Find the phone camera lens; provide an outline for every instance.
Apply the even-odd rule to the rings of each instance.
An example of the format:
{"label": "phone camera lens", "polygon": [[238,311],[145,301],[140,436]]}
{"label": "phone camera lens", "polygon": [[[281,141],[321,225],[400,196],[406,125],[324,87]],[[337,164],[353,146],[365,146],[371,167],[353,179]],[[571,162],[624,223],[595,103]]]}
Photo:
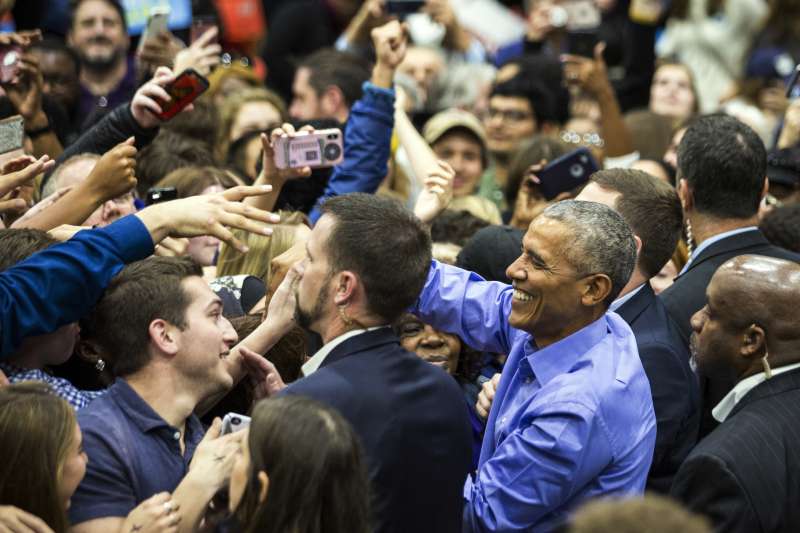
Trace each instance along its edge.
{"label": "phone camera lens", "polygon": [[237,425],[241,424],[242,420],[238,417],[232,417],[231,421],[233,425]]}
{"label": "phone camera lens", "polygon": [[571,174],[574,178],[580,178],[583,174],[583,168],[580,164],[576,164],[571,166],[570,170]]}

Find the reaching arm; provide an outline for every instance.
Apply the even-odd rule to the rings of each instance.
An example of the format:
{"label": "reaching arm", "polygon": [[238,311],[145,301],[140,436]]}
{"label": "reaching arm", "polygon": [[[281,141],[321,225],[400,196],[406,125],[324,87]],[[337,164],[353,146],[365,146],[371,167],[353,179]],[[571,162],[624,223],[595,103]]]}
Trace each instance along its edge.
{"label": "reaching arm", "polygon": [[475,274],[452,266],[433,261],[426,283],[416,304],[410,311],[438,329],[459,335],[467,345],[475,349],[496,353],[509,353],[514,340],[519,332],[508,324],[513,290],[511,286],[497,282],[487,282]]}

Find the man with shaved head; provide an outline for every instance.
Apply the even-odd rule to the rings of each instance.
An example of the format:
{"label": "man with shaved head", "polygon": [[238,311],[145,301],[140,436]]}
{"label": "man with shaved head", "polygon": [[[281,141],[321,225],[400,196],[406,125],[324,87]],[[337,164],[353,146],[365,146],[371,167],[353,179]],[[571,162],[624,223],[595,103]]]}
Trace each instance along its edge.
{"label": "man with shaved head", "polygon": [[709,516],[718,532],[795,532],[800,525],[800,383],[800,315],[796,312],[800,298],[800,265],[785,260],[755,255],[743,255],[724,263],[713,276],[706,292],[707,304],[692,317],[692,353],[699,371],[709,376],[733,380],[737,385],[712,409],[713,416],[722,424],[694,449],[677,473],[671,492],[691,509]]}

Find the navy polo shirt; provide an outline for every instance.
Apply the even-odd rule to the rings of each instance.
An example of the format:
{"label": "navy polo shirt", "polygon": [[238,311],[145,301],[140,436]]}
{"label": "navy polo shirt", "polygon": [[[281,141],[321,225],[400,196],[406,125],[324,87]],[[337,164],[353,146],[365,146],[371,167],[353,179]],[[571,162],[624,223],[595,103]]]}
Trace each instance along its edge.
{"label": "navy polo shirt", "polygon": [[198,418],[193,414],[186,420],[185,453],[181,453],[178,429],[169,425],[122,379],[118,379],[108,390],[106,395],[95,400],[78,413],[78,421],[83,434],[83,445],[88,457],[86,474],[72,498],[69,511],[70,521],[74,525],[90,520],[108,517],[124,517],[140,503],[155,494],[164,491],[172,492],[186,475],[194,452],[205,432]]}

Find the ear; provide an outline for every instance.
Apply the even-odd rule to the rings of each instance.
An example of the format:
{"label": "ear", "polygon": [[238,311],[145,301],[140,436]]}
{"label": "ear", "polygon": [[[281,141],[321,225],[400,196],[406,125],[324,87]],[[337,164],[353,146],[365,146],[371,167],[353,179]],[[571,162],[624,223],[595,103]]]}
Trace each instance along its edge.
{"label": "ear", "polygon": [[636,248],[637,260],[641,252],[643,245],[641,238],[637,235],[634,235],[634,237]]}
{"label": "ear", "polygon": [[752,324],[745,329],[740,347],[740,353],[742,357],[750,360],[762,358],[766,352],[766,334],[762,327],[755,324]]}
{"label": "ear", "polygon": [[346,304],[352,301],[358,284],[358,278],[352,271],[341,271],[334,279],[334,287],[335,293],[334,298],[334,302],[337,306]]}
{"label": "ear", "polygon": [[156,319],[151,322],[148,329],[151,343],[155,345],[160,352],[170,355],[175,355],[179,349],[178,336],[177,334],[179,330],[173,325],[162,319]]}
{"label": "ear", "polygon": [[583,287],[581,301],[582,305],[589,307],[593,307],[602,303],[608,296],[612,289],[612,282],[608,276],[604,274],[595,274],[582,279]]}
{"label": "ear", "polygon": [[678,183],[677,191],[685,214],[686,213],[693,209],[693,195],[688,183],[688,182],[685,178],[681,178]]}
{"label": "ear", "polygon": [[320,100],[322,109],[327,114],[333,114],[345,106],[345,98],[340,88],[331,85],[327,87],[321,96]]}
{"label": "ear", "polygon": [[259,487],[258,500],[259,504],[263,504],[266,500],[268,492],[269,484],[269,478],[266,472],[262,470],[258,472],[257,476],[257,480]]}
{"label": "ear", "polygon": [[761,200],[763,200],[767,195],[769,191],[769,181],[768,177],[764,177],[764,185],[761,192],[760,199]]}

